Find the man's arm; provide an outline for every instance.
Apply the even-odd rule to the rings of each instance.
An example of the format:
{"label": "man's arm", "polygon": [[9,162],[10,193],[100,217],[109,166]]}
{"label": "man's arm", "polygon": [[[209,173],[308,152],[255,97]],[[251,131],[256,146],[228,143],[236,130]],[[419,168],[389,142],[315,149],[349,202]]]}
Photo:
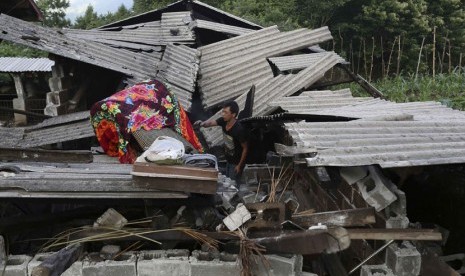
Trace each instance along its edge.
{"label": "man's arm", "polygon": [[236,166],[235,169],[236,174],[240,174],[242,171],[244,167],[246,160],[246,159],[248,152],[248,144],[246,140],[245,142],[241,143],[242,149],[241,157],[239,162]]}
{"label": "man's arm", "polygon": [[204,121],[199,120],[194,123],[194,126],[204,127],[208,128],[209,127],[218,126],[218,125],[217,121],[213,119],[208,119],[210,120]]}

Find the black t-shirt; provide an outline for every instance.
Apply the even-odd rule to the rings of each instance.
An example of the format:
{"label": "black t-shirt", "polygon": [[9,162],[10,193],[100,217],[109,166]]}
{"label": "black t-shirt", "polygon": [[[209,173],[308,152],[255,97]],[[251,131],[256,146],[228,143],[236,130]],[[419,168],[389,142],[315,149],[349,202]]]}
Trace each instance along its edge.
{"label": "black t-shirt", "polygon": [[222,127],[224,140],[225,156],[228,163],[235,164],[237,165],[240,161],[242,153],[242,147],[241,143],[247,142],[247,132],[246,130],[239,121],[236,121],[232,128],[227,131],[226,128],[226,123],[222,117],[216,120],[217,124]]}

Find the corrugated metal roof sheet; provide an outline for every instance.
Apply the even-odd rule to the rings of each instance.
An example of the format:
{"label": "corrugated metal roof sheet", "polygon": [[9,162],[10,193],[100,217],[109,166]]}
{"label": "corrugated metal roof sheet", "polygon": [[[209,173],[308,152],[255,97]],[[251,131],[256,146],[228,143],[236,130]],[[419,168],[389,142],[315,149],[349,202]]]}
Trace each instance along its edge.
{"label": "corrugated metal roof sheet", "polygon": [[200,48],[202,53],[200,65],[200,75],[199,84],[204,106],[209,107],[215,106],[225,100],[233,98],[242,94],[252,85],[264,80],[268,80],[272,78],[273,74],[266,58],[270,56],[284,54],[322,42],[332,38],[329,30],[325,27],[314,30],[302,29],[289,32],[279,33],[276,27],[271,27]]}
{"label": "corrugated metal roof sheet", "polygon": [[214,11],[220,14],[238,21],[254,27],[260,28],[262,27],[250,21],[246,20],[242,18],[226,12],[222,10],[216,8],[212,6],[207,4],[200,1],[194,0],[193,3],[194,10],[196,9],[195,5],[202,7],[204,7],[212,11]]}
{"label": "corrugated metal roof sheet", "polygon": [[[300,55],[294,55],[268,58],[269,61],[276,66],[277,69],[282,72],[292,70],[298,70],[306,68],[308,65],[313,63],[316,56],[313,54],[304,54]],[[341,57],[339,57],[339,63],[343,63],[346,61]]]}
{"label": "corrugated metal roof sheet", "polygon": [[166,13],[162,14],[161,21],[156,21],[132,25],[113,28],[86,30],[68,29],[64,31],[68,36],[76,38],[84,39],[118,47],[124,47],[139,50],[160,50],[152,46],[165,45],[170,43],[191,44],[195,43],[195,35],[189,26],[192,21],[190,11],[180,12]]}
{"label": "corrugated metal roof sheet", "polygon": [[370,121],[357,120],[349,122],[311,123],[289,123],[285,125],[296,145],[315,146],[319,151],[314,158],[306,158],[308,166],[355,166],[377,164],[385,168],[396,167],[430,165],[439,164],[465,163],[465,127],[462,122],[446,121],[427,121],[423,122],[415,121]]}
{"label": "corrugated metal roof sheet", "polygon": [[250,29],[218,23],[199,19],[195,19],[190,25],[191,28],[205,29],[232,35],[241,35],[256,31],[254,29]]}
{"label": "corrugated metal roof sheet", "polygon": [[344,89],[336,91],[307,91],[298,96],[279,98],[269,103],[270,106],[277,107],[281,107],[282,109],[291,113],[302,114],[309,114],[313,111],[320,111],[329,108],[338,108],[364,101],[368,101],[374,99],[371,97],[353,97],[349,89]]}
{"label": "corrugated metal roof sheet", "polygon": [[465,120],[465,113],[460,111],[449,108],[437,102],[419,102],[397,103],[370,97],[353,97],[349,89],[334,91],[307,91],[302,93],[298,96],[284,98],[271,102],[270,105],[274,107],[279,107],[291,113],[336,116],[354,118],[358,118],[366,120],[379,120],[384,118],[386,120],[393,120],[402,116],[410,115],[415,121],[425,121],[441,119],[444,120]]}
{"label": "corrugated metal roof sheet", "polygon": [[[69,38],[60,30],[53,30],[45,28],[10,17],[3,14],[0,17],[0,38],[9,41],[52,53],[61,56],[123,73],[133,77],[136,81],[155,77],[157,62],[156,60],[149,60],[141,54],[121,49],[117,49],[97,43]],[[154,68],[153,72],[150,68]]]}
{"label": "corrugated metal roof sheet", "polygon": [[172,42],[193,44],[195,41],[195,35],[189,26],[192,20],[191,12],[187,11],[185,12],[175,12],[163,13],[161,19],[161,24],[163,36],[163,41],[168,42]]}
{"label": "corrugated metal roof sheet", "polygon": [[51,72],[51,68],[54,64],[54,61],[50,60],[46,58],[33,58],[11,57],[0,57],[0,72]]}
{"label": "corrugated metal roof sheet", "polygon": [[172,86],[176,86],[179,88],[175,93],[179,99],[184,108],[188,109],[190,108],[192,95],[195,91],[198,68],[199,68],[199,58],[200,54],[198,50],[187,47],[183,45],[177,46],[169,44],[166,48],[161,62],[159,66],[159,70],[157,76],[167,80]]}
{"label": "corrugated metal roof sheet", "polygon": [[[267,105],[272,101],[295,93],[304,88],[307,88],[319,79],[338,62],[338,56],[330,51],[326,53],[320,53],[316,54],[319,58],[315,60],[313,64],[296,74],[280,75],[270,80],[260,82],[256,86],[256,90],[254,100],[254,110],[253,115],[256,116],[264,115],[275,109],[274,106]],[[203,135],[209,146],[220,145],[222,141],[221,128],[203,128],[202,131]],[[247,93],[246,92],[235,100],[242,109],[244,107]],[[215,119],[220,116],[220,112],[217,112],[211,119]]]}

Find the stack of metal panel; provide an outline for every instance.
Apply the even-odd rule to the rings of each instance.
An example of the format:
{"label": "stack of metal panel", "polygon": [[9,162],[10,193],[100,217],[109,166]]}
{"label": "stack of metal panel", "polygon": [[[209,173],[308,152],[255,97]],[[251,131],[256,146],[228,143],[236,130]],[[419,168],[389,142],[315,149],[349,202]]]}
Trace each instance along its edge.
{"label": "stack of metal panel", "polygon": [[273,74],[266,58],[268,57],[287,54],[297,50],[307,48],[311,46],[332,39],[331,35],[327,27],[323,27],[315,30],[301,29],[289,32],[279,32],[276,26],[274,26],[237,37],[198,48],[202,54],[200,64],[200,72],[199,85],[203,103],[206,108],[210,108],[219,104],[225,100],[234,98],[241,95],[249,89],[251,85],[273,78]]}
{"label": "stack of metal panel", "polygon": [[[253,115],[257,116],[269,114],[271,111],[275,110],[275,106],[268,104],[271,102],[293,94],[299,91],[299,90],[307,88],[321,78],[325,73],[336,65],[340,57],[330,51],[325,53],[316,53],[317,58],[314,59],[314,63],[310,65],[305,69],[296,74],[280,75],[269,80],[262,81],[256,85],[256,89],[254,103]],[[222,140],[221,132],[221,128],[211,128],[209,129],[202,129],[202,132],[209,146],[214,146],[220,144]],[[242,109],[244,107],[246,99],[246,92],[235,100]],[[215,119],[220,116],[220,112],[218,112],[210,119]]]}
{"label": "stack of metal panel", "polygon": [[6,40],[33,48],[45,51],[61,56],[105,68],[131,76],[142,80],[155,77],[156,71],[149,70],[151,63],[138,53],[126,50],[113,48],[96,42],[80,40],[66,36],[61,30],[54,30],[46,28],[2,14],[0,16],[0,39]]}

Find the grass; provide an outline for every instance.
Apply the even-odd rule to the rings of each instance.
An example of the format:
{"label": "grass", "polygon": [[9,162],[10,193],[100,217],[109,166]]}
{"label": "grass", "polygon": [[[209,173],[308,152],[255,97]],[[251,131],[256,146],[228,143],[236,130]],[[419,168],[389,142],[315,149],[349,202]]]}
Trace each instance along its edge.
{"label": "grass", "polygon": [[[438,101],[452,108],[465,111],[465,72],[454,72],[450,74],[439,74],[434,77],[430,76],[418,76],[416,79],[414,75],[403,75],[395,77],[381,79],[371,83],[384,94],[388,100],[396,102],[429,101]],[[365,96],[368,94],[357,83],[351,83],[350,88],[354,96]]]}

